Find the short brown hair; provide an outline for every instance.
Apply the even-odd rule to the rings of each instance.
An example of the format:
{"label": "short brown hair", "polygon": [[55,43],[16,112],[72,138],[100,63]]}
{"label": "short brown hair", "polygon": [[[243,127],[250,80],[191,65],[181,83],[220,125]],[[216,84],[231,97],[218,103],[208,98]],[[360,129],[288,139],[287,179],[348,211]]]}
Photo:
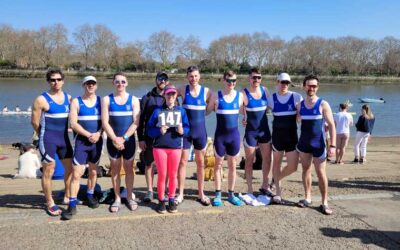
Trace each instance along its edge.
{"label": "short brown hair", "polygon": [[310,80],[316,80],[318,85],[319,85],[319,79],[316,75],[312,74],[310,74],[306,76],[303,81],[303,87],[306,86],[306,82]]}
{"label": "short brown hair", "polygon": [[117,79],[116,78],[116,76],[125,76],[123,77],[127,78],[126,74],[123,72],[118,72],[113,75],[113,80]]}
{"label": "short brown hair", "polygon": [[199,71],[200,73],[200,68],[199,70],[198,66],[192,65],[193,66],[189,66],[186,71],[188,75],[190,73],[191,73],[195,71]]}
{"label": "short brown hair", "polygon": [[231,77],[237,74],[232,70],[229,70],[225,72],[223,76],[223,79],[225,80],[228,78],[226,77]]}
{"label": "short brown hair", "polygon": [[261,72],[259,68],[258,67],[254,67],[249,70],[249,75],[253,74],[253,73],[257,74],[261,74]]}
{"label": "short brown hair", "polygon": [[60,68],[50,68],[46,73],[46,78],[47,82],[50,82],[51,76],[51,75],[56,74],[60,74],[60,75],[63,81],[64,79],[64,75],[61,70]]}

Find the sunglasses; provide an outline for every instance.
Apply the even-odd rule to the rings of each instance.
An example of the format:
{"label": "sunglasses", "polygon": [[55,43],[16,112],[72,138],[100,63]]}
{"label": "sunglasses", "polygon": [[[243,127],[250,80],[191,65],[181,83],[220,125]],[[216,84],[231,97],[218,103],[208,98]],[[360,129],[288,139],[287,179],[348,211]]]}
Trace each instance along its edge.
{"label": "sunglasses", "polygon": [[50,82],[57,82],[55,81],[59,82],[63,80],[62,78],[50,78]]}
{"label": "sunglasses", "polygon": [[260,76],[252,76],[252,80],[260,80],[263,78]]}
{"label": "sunglasses", "polygon": [[157,81],[162,82],[168,82],[169,79],[166,77],[159,77],[158,76]]}
{"label": "sunglasses", "polygon": [[289,85],[291,83],[288,81],[280,81],[281,84],[284,84]]}
{"label": "sunglasses", "polygon": [[232,84],[236,83],[237,79],[225,79],[225,80],[227,83]]}
{"label": "sunglasses", "polygon": [[119,81],[121,80],[116,80],[115,79],[114,84],[125,84],[128,82],[124,80]]}
{"label": "sunglasses", "polygon": [[318,85],[307,85],[308,88],[318,88]]}
{"label": "sunglasses", "polygon": [[92,81],[89,81],[85,82],[85,85],[96,85],[96,82]]}

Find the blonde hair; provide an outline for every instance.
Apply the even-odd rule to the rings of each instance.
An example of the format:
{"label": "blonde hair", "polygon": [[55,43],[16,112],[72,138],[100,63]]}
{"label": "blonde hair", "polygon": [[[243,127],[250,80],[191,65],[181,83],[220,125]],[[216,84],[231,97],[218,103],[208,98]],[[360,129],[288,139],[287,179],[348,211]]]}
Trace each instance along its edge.
{"label": "blonde hair", "polygon": [[374,117],[374,116],[370,107],[366,104],[365,103],[362,107],[362,114],[365,118],[369,119],[373,119]]}

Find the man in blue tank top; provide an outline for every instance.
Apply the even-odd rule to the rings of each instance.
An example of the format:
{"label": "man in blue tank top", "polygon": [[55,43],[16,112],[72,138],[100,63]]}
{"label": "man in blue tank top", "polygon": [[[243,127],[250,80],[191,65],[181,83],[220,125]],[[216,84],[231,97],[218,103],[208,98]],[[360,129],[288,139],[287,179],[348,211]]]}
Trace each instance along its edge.
{"label": "man in blue tank top", "polygon": [[236,178],[236,165],[237,157],[240,152],[240,135],[238,125],[239,114],[243,105],[243,94],[240,92],[235,90],[237,79],[236,74],[232,71],[227,71],[223,77],[224,89],[219,91],[213,95],[207,108],[207,112],[215,111],[217,116],[217,124],[214,139],[214,150],[216,160],[214,170],[214,181],[216,192],[215,197],[212,202],[213,206],[223,206],[221,188],[222,177],[221,174],[222,165],[225,155],[227,156],[228,170],[228,201],[232,204],[236,206],[242,205],[241,200],[234,194],[234,190]]}
{"label": "man in blue tank top", "polygon": [[[306,99],[302,101],[297,107],[297,111],[301,122],[301,132],[297,148],[299,152],[303,170],[302,174],[303,184],[305,191],[305,199],[299,201],[298,206],[305,207],[311,205],[311,186],[312,182],[311,171],[312,162],[317,173],[322,203],[319,208],[321,212],[327,215],[332,214],[332,210],[328,205],[328,181],[325,168],[327,156],[333,156],[335,152],[336,132],[332,113],[329,103],[316,96],[319,86],[319,80],[317,76],[313,75],[307,75],[303,81],[303,86],[307,94]],[[330,139],[329,152],[326,152],[325,137],[325,122],[327,123]]]}
{"label": "man in blue tank top", "polygon": [[179,194],[176,200],[178,204],[182,202],[184,193],[184,182],[186,178],[186,168],[188,160],[190,148],[193,144],[195,152],[195,159],[197,167],[198,195],[197,201],[206,206],[210,205],[210,200],[204,193],[204,163],[205,151],[207,143],[207,134],[205,124],[206,107],[212,92],[206,87],[199,85],[200,77],[200,69],[196,66],[191,66],[187,68],[187,79],[189,84],[178,90],[178,94],[182,97],[183,103],[182,105],[186,112],[190,123],[190,129],[189,136],[185,136],[183,139],[183,148],[181,160],[179,166],[178,178]]}
{"label": "man in blue tank top", "polygon": [[63,203],[68,203],[70,195],[70,184],[71,180],[72,164],[71,160],[73,151],[68,135],[68,118],[71,96],[65,93],[62,88],[64,84],[64,75],[60,69],[49,69],[46,74],[47,81],[50,87],[49,91],[44,93],[36,98],[33,103],[31,122],[34,130],[39,136],[39,147],[43,169],[43,174],[41,182],[44,195],[46,199],[46,212],[53,217],[61,214],[61,210],[55,203],[52,197],[52,178],[55,168],[55,160],[56,154],[61,161],[65,169],[64,176],[65,194]]}
{"label": "man in blue tank top", "polygon": [[147,187],[147,192],[144,198],[144,202],[150,202],[153,198],[153,179],[154,173],[152,163],[154,162],[153,149],[153,143],[154,139],[149,137],[147,134],[147,130],[146,126],[154,110],[159,107],[163,107],[164,99],[163,92],[165,87],[169,85],[169,80],[168,76],[166,72],[161,71],[157,73],[155,81],[156,86],[150,91],[145,95],[142,98],[140,102],[141,110],[139,126],[137,132],[139,143],[140,149],[144,152],[145,174],[146,181]]}
{"label": "man in blue tank top", "polygon": [[262,77],[259,68],[252,68],[249,72],[249,87],[242,90],[244,102],[244,108],[245,114],[243,120],[243,124],[245,127],[245,134],[243,140],[246,160],[245,163],[245,173],[247,185],[247,192],[243,197],[247,204],[251,204],[257,199],[253,194],[253,187],[252,183],[253,177],[253,165],[257,147],[259,147],[262,155],[262,168],[263,180],[260,189],[264,194],[272,194],[272,193],[269,187],[269,178],[268,178],[271,168],[271,135],[266,114],[268,102],[267,97],[270,95],[266,87],[262,86],[261,81]]}
{"label": "man in blue tank top", "polygon": [[107,148],[110,160],[111,174],[112,183],[115,195],[115,201],[110,207],[110,212],[118,212],[121,204],[120,185],[120,177],[121,165],[123,165],[125,172],[125,182],[127,190],[127,206],[130,211],[136,210],[138,205],[133,196],[133,184],[134,180],[133,165],[136,143],[134,135],[139,123],[140,113],[140,106],[138,98],[129,94],[126,90],[128,83],[126,74],[119,72],[114,75],[113,79],[114,93],[104,97],[102,101],[102,111],[101,115],[103,128],[107,135]]}
{"label": "man in blue tank top", "polygon": [[96,77],[88,76],[83,79],[82,84],[84,90],[84,94],[78,98],[74,98],[71,103],[69,118],[71,127],[75,135],[75,147],[73,161],[72,179],[70,189],[70,196],[68,209],[62,212],[62,218],[65,220],[70,220],[76,213],[77,197],[80,185],[80,179],[87,166],[89,175],[87,183],[87,203],[90,208],[96,208],[100,206],[97,200],[94,196],[94,191],[97,179],[97,167],[100,160],[103,144],[102,135],[101,112],[101,98],[96,95],[97,85]]}
{"label": "man in blue tank top", "polygon": [[[282,202],[280,180],[289,175],[297,170],[299,156],[296,150],[296,146],[298,142],[297,127],[297,106],[303,99],[301,95],[295,92],[289,91],[289,85],[292,83],[289,74],[283,72],[279,74],[276,82],[277,92],[271,95],[268,100],[268,105],[273,114],[272,133],[273,165],[273,175],[275,182],[276,190],[276,194],[273,198],[273,202],[278,204]],[[284,155],[286,156],[287,164],[281,171],[281,165]]]}

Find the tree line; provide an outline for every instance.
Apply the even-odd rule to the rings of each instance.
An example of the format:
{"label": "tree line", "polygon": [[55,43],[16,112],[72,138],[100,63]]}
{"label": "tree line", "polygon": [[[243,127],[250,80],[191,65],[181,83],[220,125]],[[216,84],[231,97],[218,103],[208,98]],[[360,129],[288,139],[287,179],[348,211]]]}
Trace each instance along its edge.
{"label": "tree line", "polygon": [[154,72],[161,69],[182,72],[190,65],[198,65],[204,73],[220,73],[229,68],[241,73],[247,73],[250,67],[257,66],[266,74],[275,74],[281,71],[286,71],[292,74],[306,74],[310,73],[335,76],[339,75],[370,76],[400,76],[400,40],[390,36],[378,40],[349,36],[334,38],[324,38],[315,36],[299,37],[286,41],[278,37],[270,37],[266,32],[256,32],[252,34],[234,34],[220,37],[209,44],[207,48],[201,47],[201,40],[193,35],[183,38],[166,31],[155,32],[149,36],[147,40],[139,40],[126,43],[122,43],[119,37],[107,26],[99,24],[93,25],[85,24],[76,28],[70,36],[66,27],[62,23],[43,27],[38,30],[17,30],[9,25],[0,25],[0,69],[27,69],[31,70],[44,69],[53,66],[58,66],[64,69],[75,70],[92,70],[101,71],[120,70],[136,72]]}

